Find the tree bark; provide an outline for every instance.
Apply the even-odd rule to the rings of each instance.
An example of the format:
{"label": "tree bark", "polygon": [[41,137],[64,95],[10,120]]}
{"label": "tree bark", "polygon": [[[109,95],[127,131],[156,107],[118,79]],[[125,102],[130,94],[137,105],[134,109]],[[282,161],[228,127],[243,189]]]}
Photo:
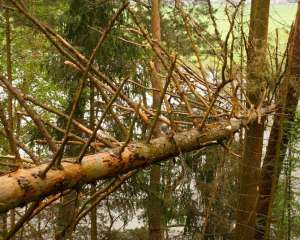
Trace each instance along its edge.
{"label": "tree bark", "polygon": [[[12,71],[12,59],[11,32],[10,14],[10,10],[6,9],[4,14],[5,18],[6,26],[5,25],[6,31],[6,56],[7,74],[7,78],[10,83],[12,83],[13,79]],[[8,95],[7,105],[8,119],[7,118],[8,127],[11,132],[12,137],[14,133],[13,105],[12,96],[10,92]],[[13,140],[10,145],[10,154],[15,157],[13,163],[16,164],[16,167],[20,167],[21,165],[19,154],[17,154],[17,149],[16,144]],[[10,212],[10,226],[12,229],[15,225],[15,211],[12,209]],[[12,237],[12,240],[16,238]]]}
{"label": "tree bark", "polygon": [[1,214],[0,221],[0,237],[3,238],[7,235],[7,214],[5,213],[3,214]]}
{"label": "tree bark", "polygon": [[[161,170],[159,165],[152,165],[150,172],[150,182],[148,196],[148,208],[147,206],[148,215],[149,240],[163,240],[162,215],[162,203],[160,187],[161,183]],[[161,40],[161,34],[160,11],[160,0],[151,0],[151,28],[152,36],[155,41],[160,42]],[[152,88],[157,89],[161,89],[161,79],[159,78],[160,68],[159,59],[155,58],[154,61],[154,66],[153,73],[151,77]],[[160,97],[160,92],[153,91],[153,103],[152,105],[153,109],[157,109],[159,107]],[[158,121],[155,127],[153,134],[154,137],[158,137],[161,136],[160,126],[160,122]],[[159,51],[159,47],[157,50]]]}
{"label": "tree bark", "polygon": [[[97,235],[98,237],[97,222],[97,207],[95,207],[91,210],[90,215],[91,225],[90,232],[91,236],[91,240],[96,240],[98,239]],[[96,184],[92,183],[94,184],[91,184],[91,196],[96,193]]]}
{"label": "tree bark", "polygon": [[271,131],[266,154],[262,169],[262,175],[259,190],[260,195],[257,207],[257,222],[255,239],[268,239],[268,235],[269,231],[272,214],[271,206],[274,198],[281,170],[281,166],[285,156],[289,140],[289,131],[286,125],[286,121],[293,121],[297,107],[299,98],[299,90],[297,91],[295,87],[299,81],[300,73],[300,58],[299,60],[300,52],[300,3],[298,3],[298,8],[295,23],[295,27],[288,59],[288,70],[285,78],[282,84],[277,105],[277,109]]}
{"label": "tree bark", "polygon": [[58,212],[56,220],[55,239],[58,240],[68,239],[72,239],[72,233],[68,228],[68,226],[73,222],[76,211],[77,192],[75,191],[71,191],[71,192],[62,197],[59,204]]}
{"label": "tree bark", "polygon": [[[255,228],[255,212],[258,194],[258,187],[262,153],[264,129],[264,120],[256,121],[249,125],[245,132],[244,148],[243,153],[243,157],[240,168],[240,186],[238,207],[237,214],[236,239],[252,240],[254,238]],[[247,93],[249,99],[255,108],[259,106],[262,100],[264,90],[267,88],[268,83],[266,70],[267,68],[266,56],[268,29],[268,25],[270,1],[253,0],[251,4],[251,10],[249,36],[249,41],[247,73],[247,81],[246,85]]]}
{"label": "tree bark", "polygon": [[[91,81],[90,84],[90,125],[90,129],[93,130],[94,130],[95,126],[95,91],[94,85]],[[90,214],[91,226],[91,233],[90,231],[91,236],[91,240],[97,240],[97,206],[96,206],[91,210]],[[96,183],[92,183],[94,184],[91,184],[91,196],[96,193]],[[94,153],[93,149],[90,151]]]}
{"label": "tree bark", "polygon": [[[69,227],[72,223],[74,219],[76,212],[77,204],[76,206],[77,200],[77,191],[72,191],[61,198],[60,201],[57,217],[57,225],[55,231],[55,236],[56,240],[72,239],[72,232]],[[67,109],[65,113],[70,114],[72,107],[73,109],[74,99],[78,85],[76,79],[73,79],[74,82],[69,82],[68,96],[69,96]],[[78,101],[80,101],[74,113],[74,118],[78,119],[82,119],[84,114],[84,107],[87,101],[86,96],[84,96]],[[80,150],[80,145],[78,146],[73,145],[73,146],[66,147],[65,152],[66,156],[75,157],[79,154]],[[63,124],[67,124],[64,119],[59,119],[58,122],[63,122]],[[72,132],[80,134],[76,128]],[[65,213],[68,212],[68,214]]]}
{"label": "tree bark", "polygon": [[76,188],[84,184],[92,183],[98,180],[116,176],[134,169],[142,168],[178,155],[182,153],[200,149],[208,144],[216,143],[221,140],[228,138],[241,127],[240,124],[231,125],[230,121],[226,121],[208,125],[201,131],[194,129],[176,134],[171,140],[170,137],[161,137],[154,139],[149,143],[137,143],[129,144],[120,155],[120,148],[116,148],[99,153],[87,156],[83,158],[82,164],[76,164],[72,162],[75,159],[64,159],[62,164],[63,170],[49,170],[45,179],[40,177],[40,173],[46,168],[47,164],[40,165],[40,166],[28,169],[20,169],[14,172],[4,175],[0,177],[1,186],[0,197],[0,214],[14,208],[23,206],[28,203],[34,201],[39,200],[67,189]]}

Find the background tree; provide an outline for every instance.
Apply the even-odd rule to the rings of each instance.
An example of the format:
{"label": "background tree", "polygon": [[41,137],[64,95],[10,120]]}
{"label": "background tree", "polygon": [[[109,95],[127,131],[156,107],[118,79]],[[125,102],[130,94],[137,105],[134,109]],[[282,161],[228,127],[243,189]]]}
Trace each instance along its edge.
{"label": "background tree", "polygon": [[[245,134],[243,157],[241,164],[239,200],[237,214],[237,218],[236,239],[254,239],[255,219],[255,212],[258,195],[258,187],[262,153],[263,148],[264,126],[264,119],[262,118],[252,124],[246,129]],[[249,29],[247,75],[247,83],[246,81],[247,96],[250,102],[249,102],[256,110],[262,107],[264,103],[264,96],[270,83],[268,68],[268,64],[266,58],[266,54],[268,34],[269,14],[270,1],[253,1],[251,5],[250,25]]]}

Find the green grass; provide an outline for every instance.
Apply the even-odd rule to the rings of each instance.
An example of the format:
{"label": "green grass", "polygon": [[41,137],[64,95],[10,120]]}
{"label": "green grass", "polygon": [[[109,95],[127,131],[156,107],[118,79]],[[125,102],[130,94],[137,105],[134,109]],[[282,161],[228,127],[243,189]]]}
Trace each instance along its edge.
{"label": "green grass", "polygon": [[277,28],[289,28],[294,20],[295,20],[296,12],[297,8],[297,4],[277,4],[275,5],[271,5],[270,14],[270,30],[271,32],[275,30]]}
{"label": "green grass", "polygon": [[[287,40],[290,27],[296,16],[297,4],[275,4],[271,5],[270,10],[269,32],[270,36],[270,41],[275,40],[276,29],[278,29],[279,33],[280,45],[285,45]],[[224,5],[213,5],[217,9],[216,16],[218,23],[219,31],[224,35],[226,34],[229,28],[229,24],[226,16],[224,10]],[[246,22],[249,21],[250,13],[250,5],[246,5],[244,11],[244,19]],[[209,28],[212,30],[212,27]]]}

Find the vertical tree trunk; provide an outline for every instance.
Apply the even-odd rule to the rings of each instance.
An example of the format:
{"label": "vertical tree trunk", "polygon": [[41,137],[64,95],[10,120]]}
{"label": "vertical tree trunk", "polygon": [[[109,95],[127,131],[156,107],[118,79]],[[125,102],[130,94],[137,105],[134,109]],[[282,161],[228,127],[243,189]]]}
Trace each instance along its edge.
{"label": "vertical tree trunk", "polygon": [[1,214],[0,223],[0,237],[3,238],[6,236],[7,232],[7,214],[5,213],[3,214]]}
{"label": "vertical tree trunk", "polygon": [[[293,210],[292,203],[293,198],[292,185],[292,163],[291,159],[288,163],[288,167],[286,177],[287,178],[286,181],[287,194],[286,198],[287,202],[287,226],[286,239],[293,239],[291,238],[292,228],[292,208]],[[290,160],[291,158],[291,156],[287,156],[289,157]]]}
{"label": "vertical tree trunk", "polygon": [[[0,236],[4,238],[7,233],[7,213],[3,214],[1,214],[0,229]],[[10,41],[10,37],[9,37],[7,32],[9,31],[10,32],[9,18],[9,14],[8,11],[10,10],[6,10],[5,16],[6,24],[6,43],[7,51],[6,49],[7,53],[9,48],[8,45],[8,41]],[[9,51],[10,53],[10,50]]]}
{"label": "vertical tree trunk", "polygon": [[[11,30],[10,17],[10,13],[8,9],[5,10],[6,34],[6,54],[7,74],[7,79],[8,79],[11,84],[12,82],[12,64],[11,43]],[[7,109],[8,111],[8,126],[13,135],[14,128],[13,119],[13,106],[12,97],[10,93],[9,92],[8,99]],[[10,148],[10,152],[9,154],[16,157],[13,163],[17,165],[17,167],[20,167],[20,162],[16,155],[15,150],[15,146],[11,146]],[[10,213],[10,226],[12,229],[15,225],[15,210],[11,210]],[[14,239],[14,238],[15,237],[11,238]]]}
{"label": "vertical tree trunk", "polygon": [[[95,126],[95,98],[94,100],[95,95],[95,91],[94,86],[92,82],[90,82],[90,129],[93,130],[94,130]],[[97,207],[95,207],[91,210],[90,214],[91,226],[91,240],[97,240]],[[96,183],[92,184],[91,185],[91,195],[93,195],[96,191]],[[91,151],[93,151],[92,148]]]}
{"label": "vertical tree trunk", "polygon": [[283,160],[286,154],[286,150],[289,142],[288,130],[285,123],[286,120],[293,121],[298,103],[299,93],[295,88],[298,83],[300,75],[300,3],[298,3],[298,7],[293,38],[289,52],[288,63],[288,69],[287,74],[282,84],[277,104],[277,109],[272,127],[266,154],[262,169],[262,175],[259,190],[260,188],[260,195],[257,207],[257,216],[256,239],[261,239],[268,238],[268,234],[272,215],[272,203],[274,198]]}
{"label": "vertical tree trunk", "polygon": [[[96,207],[92,209],[90,213],[91,226],[91,230],[90,232],[91,236],[91,240],[97,240],[97,207]],[[95,192],[96,194],[96,184],[91,184],[91,194],[92,196]]]}
{"label": "vertical tree trunk", "polygon": [[[77,192],[75,190],[62,197],[59,207],[57,219],[57,225],[55,237],[58,240],[68,239],[72,239],[72,234],[70,226],[73,222],[76,211],[77,205],[76,206],[77,200]],[[68,107],[65,113],[69,114],[73,105],[73,98],[78,86],[78,82],[79,78],[69,82],[70,88],[68,92],[69,99],[68,100]],[[84,94],[81,99],[77,109],[74,114],[74,119],[83,119],[84,111],[87,100]],[[67,146],[65,153],[70,157],[78,156],[80,150],[80,146]],[[77,129],[71,129],[75,134],[77,131],[79,136],[80,134]],[[64,119],[64,126],[66,123]]]}
{"label": "vertical tree trunk", "polygon": [[[161,197],[160,185],[161,171],[160,166],[154,164],[151,168],[150,177],[150,181],[148,203],[148,214],[149,236],[149,240],[163,240],[162,215]],[[152,36],[157,42],[161,41],[161,36],[160,13],[160,0],[151,0],[152,5],[151,25]],[[161,82],[159,77],[157,73],[161,72],[160,71],[159,61],[156,57],[154,60],[154,68],[152,72],[151,82],[154,89],[161,89]],[[155,109],[158,107],[160,99],[160,93],[153,91],[153,103],[152,107]],[[161,124],[158,122],[154,131],[154,137],[158,137],[161,134],[159,125]]]}
{"label": "vertical tree trunk", "polygon": [[[255,231],[255,212],[258,194],[258,186],[263,144],[264,126],[264,120],[255,122],[249,125],[249,128],[245,130],[245,135],[243,157],[240,168],[240,183],[239,200],[237,214],[236,239],[241,240],[253,239]],[[263,92],[267,85],[267,67],[266,56],[268,29],[269,9],[270,1],[252,0],[251,10],[249,36],[249,47],[248,51],[249,55],[247,69],[247,81],[246,85],[248,97],[255,108],[259,106],[263,93]]]}
{"label": "vertical tree trunk", "polygon": [[57,223],[56,230],[55,239],[57,240],[72,239],[72,234],[69,230],[69,225],[73,222],[75,214],[76,206],[75,204],[77,199],[77,191],[73,191],[62,197],[59,207],[57,219],[56,225]]}

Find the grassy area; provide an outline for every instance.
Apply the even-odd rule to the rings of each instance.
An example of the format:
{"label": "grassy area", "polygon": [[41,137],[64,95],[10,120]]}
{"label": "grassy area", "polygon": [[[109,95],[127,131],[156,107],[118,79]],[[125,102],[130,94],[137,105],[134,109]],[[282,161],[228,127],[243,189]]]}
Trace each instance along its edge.
{"label": "grassy area", "polygon": [[[276,34],[276,29],[278,29],[278,45],[279,55],[281,55],[285,52],[291,25],[295,19],[297,8],[297,3],[292,3],[288,4],[271,4],[270,9],[269,34],[269,42],[270,46],[275,46]],[[217,26],[219,31],[224,39],[229,29],[229,22],[226,15],[224,10],[226,5],[222,4],[213,4],[213,7],[216,11],[215,15],[217,22]],[[250,5],[245,5],[243,13],[244,31],[247,36],[248,32],[248,25],[250,17]],[[198,20],[196,15],[194,20],[200,22],[204,20],[209,22],[208,31],[213,35],[215,35],[213,25],[208,16],[198,15],[204,19]],[[203,53],[204,58],[203,60],[206,65],[213,64],[215,58],[207,57],[204,49]],[[193,63],[197,66],[197,58],[194,56],[189,56],[188,61]],[[166,12],[173,11],[171,8]],[[201,48],[201,41],[198,43]],[[242,17],[239,14],[237,17],[238,18]],[[235,35],[238,39],[240,36]]]}
{"label": "grassy area", "polygon": [[[297,8],[297,3],[293,4],[275,4],[271,5],[270,10],[269,33],[269,43],[271,46],[275,46],[276,34],[276,29],[278,29],[278,45],[279,55],[281,55],[285,52],[291,25],[295,19]],[[217,22],[218,29],[224,39],[226,34],[229,29],[229,23],[226,15],[224,11],[224,5],[218,4],[214,4],[213,8],[214,7],[217,11],[215,15]],[[246,5],[244,8],[244,24],[245,22],[244,29],[245,33],[248,34],[248,26],[250,15],[250,5]],[[214,56],[213,58],[208,57],[203,61],[207,65],[213,64],[214,60]],[[214,36],[214,29],[211,23],[207,30]],[[194,56],[188,59],[196,64],[196,57]],[[236,56],[238,58],[240,57]]]}
{"label": "grassy area", "polygon": [[278,4],[274,5],[271,5],[270,14],[270,30],[271,32],[275,30],[277,28],[284,28],[286,29],[290,27],[292,23],[295,19],[297,7],[297,4]]}
{"label": "grassy area", "polygon": [[[270,36],[270,40],[274,40],[275,32],[277,28],[279,30],[280,38],[280,44],[285,46],[287,39],[289,30],[291,25],[294,20],[296,15],[297,5],[296,3],[292,4],[275,4],[271,5],[270,12],[270,23],[269,28]],[[220,32],[224,35],[228,30],[229,26],[224,10],[224,5],[216,5],[214,6],[217,10],[216,17],[218,20],[218,24]],[[244,11],[244,18],[246,22],[249,20],[250,14],[250,6],[246,4]]]}

